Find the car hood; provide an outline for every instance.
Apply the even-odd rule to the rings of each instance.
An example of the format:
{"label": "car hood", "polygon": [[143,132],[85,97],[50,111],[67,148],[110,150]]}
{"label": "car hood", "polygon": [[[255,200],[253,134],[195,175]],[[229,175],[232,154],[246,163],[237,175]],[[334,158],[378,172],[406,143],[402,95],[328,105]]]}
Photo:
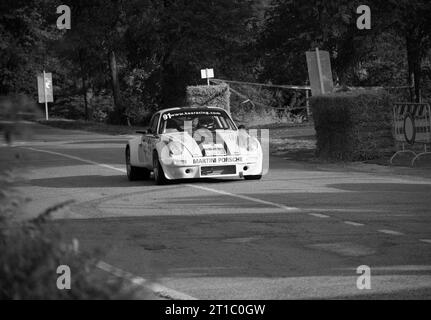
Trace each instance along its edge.
{"label": "car hood", "polygon": [[190,153],[193,157],[200,157],[206,155],[211,155],[211,153],[207,154],[210,149],[211,151],[222,148],[224,149],[226,155],[238,154],[238,132],[233,130],[217,130],[206,135],[201,136],[197,134],[191,135],[187,132],[166,133],[162,135],[164,141],[175,141],[181,143]]}

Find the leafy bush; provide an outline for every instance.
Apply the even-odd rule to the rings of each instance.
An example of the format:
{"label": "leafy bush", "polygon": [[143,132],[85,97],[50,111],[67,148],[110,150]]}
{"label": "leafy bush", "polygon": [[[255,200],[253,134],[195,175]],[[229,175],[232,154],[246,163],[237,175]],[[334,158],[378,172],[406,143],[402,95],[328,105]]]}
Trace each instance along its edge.
{"label": "leafy bush", "polygon": [[[96,276],[95,270],[97,261],[94,255],[76,253],[72,245],[68,245],[61,241],[60,235],[53,230],[53,226],[45,223],[29,222],[19,224],[11,224],[0,233],[0,299],[129,299],[134,298],[134,291],[129,289],[122,281],[118,280],[114,282],[105,282]],[[57,285],[57,268],[60,264],[70,266],[71,274],[71,290],[58,290]]]}
{"label": "leafy bush", "polygon": [[[56,118],[61,118],[77,120],[85,119],[85,114],[84,99],[82,94],[69,94],[56,97],[54,103],[50,104],[50,116]],[[90,94],[90,90],[87,99],[88,104],[87,107],[88,119],[100,122],[107,122],[109,113],[113,111],[113,102],[111,96],[103,93],[98,95]]]}
{"label": "leafy bush", "polygon": [[[65,243],[54,223],[50,219],[51,213],[61,208],[64,204],[50,208],[33,220],[24,220],[22,207],[28,200],[25,196],[19,193],[14,187],[18,177],[13,171],[14,160],[19,157],[17,149],[10,147],[0,147],[0,281],[0,300],[7,299],[126,299],[139,298],[151,297],[147,291],[139,291],[125,280],[109,277],[96,269],[100,253],[93,253],[79,252],[76,241],[71,244]],[[71,290],[58,290],[57,285],[57,268],[61,265],[68,265],[71,271]],[[0,132],[6,130],[16,130],[13,120],[8,128],[0,128]],[[5,103],[0,103],[0,107],[5,107]],[[8,99],[6,105],[14,99]],[[6,110],[0,109],[1,113]],[[14,135],[9,135],[10,139]]]}
{"label": "leafy bush", "polygon": [[392,105],[390,96],[384,90],[356,90],[358,91],[341,92],[320,96],[311,97],[310,105],[312,109],[317,139],[317,155],[322,158],[350,161],[371,159],[380,157],[385,155],[392,150],[394,146],[394,142],[392,134]]}
{"label": "leafy bush", "polygon": [[208,105],[222,108],[230,112],[230,96],[229,85],[223,83],[219,85],[201,86],[187,86],[187,104],[190,106],[208,106]]}
{"label": "leafy bush", "polygon": [[274,90],[263,87],[245,84],[235,84],[230,85],[232,93],[231,98],[231,113],[237,123],[241,123],[249,127],[259,126],[283,122],[287,122],[289,120],[282,117],[276,108],[284,106],[281,102],[276,99],[276,95]]}
{"label": "leafy bush", "polygon": [[[10,174],[3,174],[0,178],[3,187],[0,191],[0,300],[7,299],[133,299],[139,297],[149,297],[148,292],[139,291],[124,280],[110,277],[102,276],[97,269],[98,259],[101,253],[80,253],[77,247],[77,242],[69,244],[64,241],[56,227],[50,220],[50,213],[58,208],[49,209],[35,219],[22,222],[16,221],[16,217],[20,210],[21,205],[26,201],[19,193],[4,188],[6,179],[10,182]],[[57,285],[57,268],[61,265],[67,265],[71,271],[71,290],[58,290]]]}
{"label": "leafy bush", "polygon": [[27,128],[18,120],[31,120],[40,117],[41,113],[32,99],[25,95],[19,94],[18,95],[6,96],[0,96],[0,134],[3,136],[6,143],[10,143],[13,136],[24,136],[28,135]]}
{"label": "leafy bush", "polygon": [[250,127],[280,122],[280,118],[278,116],[275,108],[267,107],[260,104],[256,104],[249,102],[245,103],[237,102],[238,99],[233,99],[232,107],[231,110],[232,116],[237,124],[243,124],[247,126],[245,127]]}

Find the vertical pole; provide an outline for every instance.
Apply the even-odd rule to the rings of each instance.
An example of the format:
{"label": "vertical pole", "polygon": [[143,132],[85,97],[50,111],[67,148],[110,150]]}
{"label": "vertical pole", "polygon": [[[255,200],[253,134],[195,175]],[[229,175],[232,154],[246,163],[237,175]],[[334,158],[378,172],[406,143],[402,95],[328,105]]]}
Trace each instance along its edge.
{"label": "vertical pole", "polygon": [[321,64],[319,50],[316,46],[316,55],[318,70],[319,79],[321,91],[321,94],[323,94],[325,93],[324,89],[323,78]]}
{"label": "vertical pole", "polygon": [[204,69],[207,71],[205,71],[206,73],[207,83],[208,87],[210,84],[208,74],[208,69]]}
{"label": "vertical pole", "polygon": [[310,117],[311,114],[309,106],[309,93],[308,89],[305,90],[306,100],[306,107],[307,117]]}
{"label": "vertical pole", "polygon": [[45,108],[46,116],[46,120],[50,119],[49,118],[48,113],[48,106],[46,92],[46,79],[45,70],[43,70],[43,80],[44,96]]}

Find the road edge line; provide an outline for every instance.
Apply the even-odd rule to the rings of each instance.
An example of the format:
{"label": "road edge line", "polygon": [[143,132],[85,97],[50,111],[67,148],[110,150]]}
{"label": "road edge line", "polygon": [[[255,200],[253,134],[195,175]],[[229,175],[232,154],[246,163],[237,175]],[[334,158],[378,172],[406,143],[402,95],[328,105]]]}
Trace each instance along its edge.
{"label": "road edge line", "polygon": [[197,300],[197,298],[191,296],[186,294],[164,286],[158,283],[150,281],[144,278],[123,270],[110,264],[103,261],[99,261],[96,265],[97,268],[113,275],[119,278],[125,279],[130,281],[134,286],[138,286],[148,290],[158,296],[162,298],[166,298],[172,300]]}
{"label": "road edge line", "polygon": [[[100,269],[112,274],[118,277],[124,278],[129,280],[135,285],[141,286],[149,290],[160,297],[175,300],[196,300],[198,299],[183,293],[166,287],[160,284],[151,282],[141,277],[136,276],[132,274],[114,266],[102,261],[99,261],[96,266]],[[29,147],[20,147],[22,148],[38,152],[46,153],[56,155],[90,164],[97,165],[97,166],[125,173],[127,171],[124,169],[118,168],[108,165],[99,163],[89,160],[78,157],[56,152]]]}

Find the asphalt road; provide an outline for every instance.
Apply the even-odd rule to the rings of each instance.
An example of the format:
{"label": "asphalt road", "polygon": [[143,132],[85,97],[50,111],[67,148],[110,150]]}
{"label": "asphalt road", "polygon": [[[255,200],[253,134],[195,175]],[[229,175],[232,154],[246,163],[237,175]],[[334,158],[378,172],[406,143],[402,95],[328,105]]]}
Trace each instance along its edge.
{"label": "asphalt road", "polygon": [[[395,169],[373,165],[341,165],[300,162],[271,156],[269,173],[260,181],[228,180],[211,180],[186,182],[157,186],[151,181],[129,182],[124,173],[124,147],[128,136],[110,136],[78,131],[67,131],[29,123],[34,138],[16,142],[13,148],[0,147],[0,163],[14,163],[23,178],[18,188],[32,200],[28,204],[25,218],[33,216],[50,206],[69,200],[75,200],[71,206],[55,213],[55,221],[67,239],[78,238],[82,250],[98,248],[104,252],[103,260],[110,265],[155,282],[190,297],[201,299],[241,299],[364,298],[429,299],[431,295],[431,183],[429,171],[399,174]],[[371,267],[371,290],[358,290],[356,269],[363,264]]]}

